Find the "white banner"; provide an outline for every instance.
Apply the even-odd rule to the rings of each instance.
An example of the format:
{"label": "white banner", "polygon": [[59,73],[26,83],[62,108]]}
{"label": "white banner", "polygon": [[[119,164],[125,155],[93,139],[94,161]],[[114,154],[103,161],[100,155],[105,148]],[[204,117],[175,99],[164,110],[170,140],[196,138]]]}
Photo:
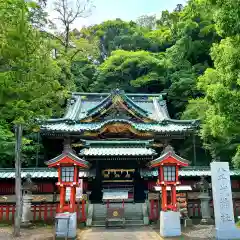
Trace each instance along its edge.
{"label": "white banner", "polygon": [[128,199],[128,192],[126,191],[119,192],[115,192],[111,191],[113,192],[103,192],[103,200],[121,200]]}

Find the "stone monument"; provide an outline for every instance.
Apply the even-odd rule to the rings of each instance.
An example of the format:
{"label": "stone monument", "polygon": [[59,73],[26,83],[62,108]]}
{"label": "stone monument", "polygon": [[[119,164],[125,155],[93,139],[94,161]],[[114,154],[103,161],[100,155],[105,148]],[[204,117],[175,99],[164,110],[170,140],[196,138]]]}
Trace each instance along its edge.
{"label": "stone monument", "polygon": [[31,175],[27,173],[25,182],[23,184],[23,196],[22,209],[21,226],[23,227],[27,227],[31,226],[32,216],[31,208],[32,200],[32,191],[36,189],[36,187],[32,181],[31,179]]}
{"label": "stone monument", "polygon": [[200,189],[200,193],[199,198],[201,202],[201,210],[202,218],[200,224],[213,224],[214,222],[212,218],[211,219],[210,202],[211,196],[210,198],[209,191],[210,185],[204,177],[202,175],[200,182],[197,183],[197,187]]}
{"label": "stone monument", "polygon": [[240,231],[235,225],[233,209],[232,194],[230,178],[229,163],[227,162],[212,162],[211,165],[212,189],[214,205],[215,223],[216,235],[216,239],[221,240],[227,240],[240,239]]}

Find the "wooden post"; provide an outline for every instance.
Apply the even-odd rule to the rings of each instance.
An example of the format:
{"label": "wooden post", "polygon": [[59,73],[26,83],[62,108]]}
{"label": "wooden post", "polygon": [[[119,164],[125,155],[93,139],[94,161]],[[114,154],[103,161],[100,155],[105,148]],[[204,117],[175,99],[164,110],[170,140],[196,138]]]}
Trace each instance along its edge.
{"label": "wooden post", "polygon": [[15,217],[14,226],[14,231],[13,233],[14,237],[19,237],[20,235],[21,214],[22,198],[21,179],[21,152],[22,132],[22,126],[20,125],[16,125],[15,128],[16,143],[15,144],[15,185],[16,205]]}
{"label": "wooden post", "polygon": [[176,191],[176,186],[172,185],[171,190],[172,194],[171,198],[172,196],[172,205],[173,209],[171,210],[176,211],[177,211],[177,206]]}
{"label": "wooden post", "polygon": [[163,185],[162,186],[162,211],[167,211],[167,186]]}

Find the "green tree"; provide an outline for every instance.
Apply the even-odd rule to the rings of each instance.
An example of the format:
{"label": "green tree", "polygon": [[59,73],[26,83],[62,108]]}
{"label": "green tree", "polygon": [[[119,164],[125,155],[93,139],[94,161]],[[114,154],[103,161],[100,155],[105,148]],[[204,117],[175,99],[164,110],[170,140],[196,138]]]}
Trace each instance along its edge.
{"label": "green tree", "polygon": [[164,60],[160,60],[153,54],[146,51],[140,51],[132,52],[121,50],[117,50],[111,53],[113,54],[107,59],[98,67],[98,71],[94,83],[90,87],[91,90],[96,92],[109,91],[113,89],[118,87],[128,92],[145,91],[148,87],[148,91],[159,92],[164,89],[165,85],[164,74],[165,74],[164,65]]}
{"label": "green tree", "polygon": [[[34,118],[42,118],[46,116],[59,114],[60,110],[60,106],[66,95],[65,91],[58,81],[60,70],[56,63],[50,56],[51,46],[48,39],[44,39],[39,31],[33,27],[30,21],[29,14],[33,11],[32,7],[33,5],[22,0],[13,0],[9,1],[0,1],[0,16],[1,20],[0,27],[0,36],[1,40],[0,45],[0,83],[1,87],[0,92],[0,112],[1,116],[0,129],[0,140],[4,147],[2,151],[5,151],[1,154],[1,164],[10,163],[13,159],[6,156],[11,156],[13,150],[12,146],[13,136],[12,132],[14,123],[19,122],[24,124],[26,133],[32,129]],[[24,143],[31,148],[31,141],[25,138]]]}

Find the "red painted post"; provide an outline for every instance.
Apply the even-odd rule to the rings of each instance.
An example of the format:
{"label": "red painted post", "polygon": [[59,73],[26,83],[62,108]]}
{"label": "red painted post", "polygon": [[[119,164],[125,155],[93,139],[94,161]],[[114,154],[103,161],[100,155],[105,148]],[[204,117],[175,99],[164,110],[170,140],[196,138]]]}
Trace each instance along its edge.
{"label": "red painted post", "polygon": [[42,216],[41,212],[42,208],[42,205],[40,203],[39,208],[39,220],[42,220]]}
{"label": "red painted post", "polygon": [[16,206],[12,205],[12,210],[11,208],[12,212],[12,220],[14,223],[14,217],[15,211],[15,207]]}
{"label": "red painted post", "polygon": [[36,221],[36,205],[33,205],[33,221]]}
{"label": "red painted post", "polygon": [[156,209],[157,221],[159,218],[159,211],[160,213],[159,206],[159,202],[160,201],[156,200]]}
{"label": "red painted post", "polygon": [[6,221],[7,221],[11,220],[9,218],[9,205],[7,205],[6,208]]}
{"label": "red painted post", "polygon": [[153,220],[154,211],[153,213],[154,209],[153,211],[154,205],[154,201],[152,198],[150,201],[150,220]]}
{"label": "red painted post", "polygon": [[0,221],[3,221],[3,207],[4,206],[0,205]]}
{"label": "red painted post", "polygon": [[154,202],[154,216],[153,217],[155,221],[157,218],[157,209],[156,211],[157,205],[156,206],[157,203],[155,199]]}
{"label": "red painted post", "polygon": [[52,203],[50,206],[50,218],[52,221],[53,217],[53,209],[54,205]]}
{"label": "red painted post", "polygon": [[171,188],[172,194],[172,201],[173,211],[177,211],[177,206],[176,191],[176,186],[172,186],[172,190]]}
{"label": "red painted post", "polygon": [[167,211],[167,190],[165,185],[162,185],[162,211]]}
{"label": "red painted post", "polygon": [[47,204],[44,204],[44,221],[48,220],[47,219],[47,206],[48,208]]}
{"label": "red painted post", "polygon": [[85,201],[83,198],[82,203],[82,221],[85,221]]}

